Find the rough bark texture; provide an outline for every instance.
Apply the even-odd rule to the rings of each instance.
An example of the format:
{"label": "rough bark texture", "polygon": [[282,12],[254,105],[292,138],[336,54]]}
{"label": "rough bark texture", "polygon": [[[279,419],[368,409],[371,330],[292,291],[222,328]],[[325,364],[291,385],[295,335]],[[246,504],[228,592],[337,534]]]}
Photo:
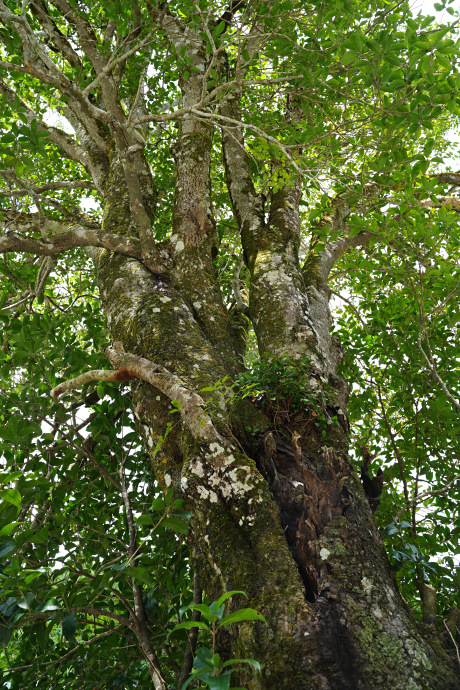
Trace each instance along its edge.
{"label": "rough bark texture", "polygon": [[[170,435],[153,461],[155,474],[166,488],[177,483],[193,512],[192,554],[200,582],[211,597],[235,588],[246,592],[251,606],[262,612],[269,624],[242,625],[221,640],[227,655],[260,659],[264,669],[261,678],[242,672],[241,682],[249,688],[454,688],[459,686],[446,658],[440,658],[420,635],[409,610],[401,598],[361,483],[347,457],[346,385],[336,374],[339,348],[329,336],[330,311],[317,309],[313,320],[296,253],[295,216],[283,213],[295,190],[274,197],[267,239],[256,242],[257,250],[245,250],[252,277],[251,314],[262,352],[267,356],[284,353],[310,356],[310,370],[305,372],[313,394],[324,399],[324,412],[330,421],[325,439],[310,409],[286,415],[281,425],[248,402],[235,406],[211,391],[220,412],[212,419],[219,441],[201,438],[185,422]],[[176,189],[175,232],[170,241],[173,266],[169,274],[156,277],[137,260],[101,249],[98,260],[98,275],[113,339],[122,342],[125,350],[162,365],[180,378],[191,395],[240,369],[239,349],[232,339],[232,321],[220,297],[211,268],[212,243],[205,170],[200,170],[202,182],[180,178],[198,170],[193,162],[199,153],[182,133],[175,154],[180,163]],[[170,399],[145,382],[134,383],[134,411],[147,446],[152,451],[169,418]],[[112,217],[111,200],[121,198],[117,188],[108,193],[106,217]],[[196,141],[206,157],[207,137],[200,134]],[[253,436],[245,430],[252,426],[266,430]]]}
{"label": "rough bark texture", "polygon": [[[163,487],[177,486],[192,511],[191,553],[200,584],[212,600],[228,590],[243,590],[249,598],[244,603],[262,612],[268,622],[235,626],[220,641],[225,656],[258,659],[263,669],[261,677],[241,670],[239,683],[251,690],[460,689],[460,683],[445,654],[424,640],[400,595],[360,481],[347,456],[347,384],[336,373],[342,350],[330,333],[328,274],[335,260],[349,247],[365,240],[364,234],[326,247],[319,259],[319,279],[310,279],[299,263],[301,182],[294,170],[287,185],[273,194],[267,215],[252,182],[241,128],[230,123],[240,120],[242,62],[233,87],[219,105],[222,139],[226,179],[250,277],[249,313],[262,359],[287,355],[303,369],[313,404],[305,409],[264,412],[249,400],[233,401],[217,390],[201,393],[227,375],[230,383],[243,368],[242,325],[223,301],[213,263],[216,245],[210,189],[210,173],[213,127],[201,117],[183,116],[174,150],[176,177],[172,232],[168,240],[156,246],[151,231],[157,194],[139,136],[121,108],[115,76],[101,77],[99,98],[102,110],[81,96],[72,105],[80,146],[66,142],[68,153],[86,167],[103,199],[102,239],[92,242],[100,289],[111,337],[123,345],[124,352],[154,362],[167,384],[155,386],[140,378],[133,383],[134,415],[151,457],[154,474]],[[184,50],[191,66],[189,78],[181,84],[184,109],[202,108],[210,57],[199,34],[148,4],[152,17],[176,51]],[[182,417],[155,456],[152,452],[167,423],[175,390],[182,396]],[[105,67],[86,27],[77,17],[75,25],[81,43],[97,74]],[[247,48],[253,54],[258,44],[257,27],[252,27],[253,37]],[[74,15],[66,2],[55,2],[55,6]],[[116,235],[133,239],[116,245],[112,237]],[[318,406],[325,424],[318,422]]]}

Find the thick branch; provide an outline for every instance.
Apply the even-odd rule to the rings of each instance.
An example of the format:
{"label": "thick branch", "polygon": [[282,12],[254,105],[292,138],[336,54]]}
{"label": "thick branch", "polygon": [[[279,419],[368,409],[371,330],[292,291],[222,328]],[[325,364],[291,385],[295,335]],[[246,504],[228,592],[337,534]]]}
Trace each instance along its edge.
{"label": "thick branch", "polygon": [[[50,232],[50,242],[25,236],[14,231],[7,231],[4,235],[0,235],[0,252],[25,252],[42,256],[55,256],[61,253],[77,247],[99,247],[141,260],[141,248],[140,241],[135,238],[131,238],[104,233],[97,229],[74,225],[66,226],[53,221],[45,220],[45,230]],[[8,224],[9,227],[24,227],[19,218],[19,223],[13,222]],[[37,220],[34,225],[38,225]]]}
{"label": "thick branch", "polygon": [[125,368],[122,368],[115,371],[111,370],[90,370],[72,379],[70,379],[60,384],[50,391],[51,398],[57,398],[64,394],[91,382],[120,382],[132,380],[139,377],[133,372],[132,373]]}
{"label": "thick branch", "polygon": [[232,284],[233,294],[235,299],[236,305],[236,311],[244,314],[249,316],[249,308],[243,298],[241,294],[239,283],[240,283],[240,272],[243,267],[244,263],[244,256],[242,255],[238,260],[234,270],[232,280]]}
{"label": "thick branch", "polygon": [[11,12],[4,3],[0,0],[0,17],[4,20],[11,22],[16,28],[21,38],[24,56],[24,66],[4,61],[0,61],[0,67],[12,71],[18,71],[35,77],[44,83],[50,84],[69,97],[69,105],[73,111],[91,135],[95,142],[103,151],[107,151],[107,145],[98,132],[97,121],[108,123],[113,119],[110,114],[92,104],[74,82],[63,73],[53,61],[38,40],[29,24],[24,16],[19,16]]}
{"label": "thick branch", "polygon": [[336,241],[328,244],[321,252],[319,256],[319,271],[321,279],[325,283],[327,282],[330,272],[338,259],[350,249],[367,244],[370,240],[378,237],[375,233],[368,231],[357,233],[354,237],[349,236],[343,237]]}
{"label": "thick branch", "polygon": [[79,38],[81,46],[86,56],[90,61],[96,71],[101,70],[104,66],[104,60],[99,52],[97,48],[97,38],[89,22],[75,9],[65,0],[51,0],[52,4],[60,11],[65,20],[75,28]]}
{"label": "thick branch", "polygon": [[199,395],[189,390],[181,379],[170,372],[164,367],[142,357],[124,352],[120,343],[115,343],[113,347],[107,348],[105,353],[116,370],[95,370],[86,372],[80,376],[60,384],[51,391],[51,397],[56,398],[64,393],[81,386],[91,381],[125,381],[139,378],[151,384],[172,401],[177,401],[181,416],[195,438],[204,442],[222,440],[205,410],[205,403]]}
{"label": "thick branch", "polygon": [[31,4],[31,10],[43,28],[53,46],[69,63],[73,67],[82,71],[84,69],[79,57],[67,39],[58,28],[53,20],[48,13],[46,6],[43,0],[34,0]]}

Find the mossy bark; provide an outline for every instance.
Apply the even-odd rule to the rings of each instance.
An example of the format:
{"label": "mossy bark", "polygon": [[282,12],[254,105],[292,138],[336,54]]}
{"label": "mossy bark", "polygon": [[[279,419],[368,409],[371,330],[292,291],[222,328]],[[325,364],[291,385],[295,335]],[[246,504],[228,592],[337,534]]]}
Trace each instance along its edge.
{"label": "mossy bark", "polygon": [[[235,626],[219,639],[224,655],[260,660],[263,671],[260,677],[242,669],[239,682],[249,689],[375,688],[459,688],[459,683],[445,659],[423,640],[398,590],[361,484],[347,457],[346,387],[335,373],[336,362],[325,353],[312,325],[312,337],[296,337],[295,324],[289,323],[292,315],[281,308],[287,295],[299,296],[308,319],[308,299],[298,266],[294,237],[285,224],[272,222],[272,233],[248,263],[254,276],[253,317],[257,312],[258,328],[266,331],[265,353],[289,352],[294,358],[300,353],[310,355],[311,367],[305,373],[329,417],[337,416],[338,422],[328,424],[325,436],[309,409],[290,414],[275,429],[273,419],[247,402],[234,406],[217,390],[201,394],[213,402],[213,422],[221,441],[208,443],[193,435],[184,420],[179,420],[156,455],[152,452],[170,417],[170,399],[141,380],[133,383],[133,405],[138,428],[151,455],[154,474],[164,487],[177,486],[192,511],[191,551],[194,566],[207,595],[214,599],[226,590],[245,590],[248,599],[234,598],[232,606],[250,606],[263,613],[268,622]],[[137,260],[101,250],[98,260],[99,282],[112,337],[123,343],[124,349],[163,365],[181,379],[189,390],[198,393],[228,375],[230,382],[242,366],[238,345],[230,336],[232,325],[212,274],[212,231],[205,213],[199,243],[187,236],[187,218],[181,225],[182,212],[176,212],[176,229],[169,246],[173,269],[161,277],[153,274]],[[112,196],[107,189],[106,218],[114,218],[120,209],[119,177]],[[279,262],[276,285],[266,279],[274,261],[261,268],[266,251]],[[204,274],[208,276],[207,288],[200,294],[203,310],[194,304]],[[197,147],[208,146],[205,134],[195,138]],[[187,271],[182,254],[187,253],[194,271]],[[187,139],[188,155],[198,155]],[[111,200],[117,205],[116,212],[110,208]],[[271,307],[264,312],[264,299]],[[260,431],[250,434],[251,425]]]}

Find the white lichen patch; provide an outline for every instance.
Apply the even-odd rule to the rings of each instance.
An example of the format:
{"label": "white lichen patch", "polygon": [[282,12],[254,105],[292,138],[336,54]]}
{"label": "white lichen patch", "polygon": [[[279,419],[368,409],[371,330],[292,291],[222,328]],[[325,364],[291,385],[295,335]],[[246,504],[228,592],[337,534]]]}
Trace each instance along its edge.
{"label": "white lichen patch", "polygon": [[362,587],[366,594],[370,594],[373,588],[373,586],[372,581],[365,577],[363,577],[361,581]]}
{"label": "white lichen patch", "polygon": [[151,311],[153,313],[159,313],[161,311],[160,308],[156,307],[154,308],[152,308]]}
{"label": "white lichen patch", "polygon": [[218,565],[214,562],[213,563],[213,567],[218,576],[221,576],[222,574],[222,572]]}
{"label": "white lichen patch", "polygon": [[320,558],[324,561],[326,561],[330,555],[331,552],[327,549],[324,546],[320,551]]}
{"label": "white lichen patch", "polygon": [[212,503],[216,503],[218,502],[218,498],[217,494],[213,491],[206,488],[200,485],[197,487],[197,491],[200,497],[205,500],[210,499],[208,500]]}
{"label": "white lichen patch", "polygon": [[283,284],[282,283],[283,278],[282,271],[280,270],[271,270],[273,271],[268,271],[265,275],[265,280],[270,286]]}
{"label": "white lichen patch", "polygon": [[197,301],[196,301],[192,303],[194,304],[192,305],[196,308],[195,309],[199,310],[200,309],[202,305],[201,306],[201,302]]}
{"label": "white lichen patch", "polygon": [[170,302],[171,300],[171,298],[165,296],[161,296],[163,297],[160,297],[160,301],[164,303]]}
{"label": "white lichen patch", "polygon": [[201,461],[197,460],[192,466],[191,464],[191,472],[201,478],[204,477],[205,474],[203,465]]}
{"label": "white lichen patch", "polygon": [[170,475],[169,474],[165,474],[164,479],[166,486],[170,487],[169,486],[171,485],[172,479]]}
{"label": "white lichen patch", "polygon": [[184,242],[181,240],[180,240],[176,242],[175,249],[177,253],[178,253],[182,252],[185,248]]}
{"label": "white lichen patch", "polygon": [[217,455],[224,452],[225,448],[216,442],[212,442],[209,446],[210,451],[213,455]]}
{"label": "white lichen patch", "polygon": [[375,617],[379,619],[383,618],[383,613],[379,607],[377,606],[373,609],[373,613]]}
{"label": "white lichen patch", "polygon": [[202,486],[198,486],[197,489],[197,491],[200,497],[205,500],[208,498],[210,492],[204,487]]}

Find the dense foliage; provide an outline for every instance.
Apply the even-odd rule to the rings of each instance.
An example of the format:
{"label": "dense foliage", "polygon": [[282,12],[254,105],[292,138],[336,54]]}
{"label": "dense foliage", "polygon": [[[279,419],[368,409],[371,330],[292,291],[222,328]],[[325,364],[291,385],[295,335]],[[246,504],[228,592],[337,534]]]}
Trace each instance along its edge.
{"label": "dense foliage", "polygon": [[[96,227],[104,218],[99,193],[77,150],[78,123],[72,110],[72,82],[96,111],[103,103],[90,50],[81,44],[81,29],[65,15],[72,10],[91,24],[98,50],[117,77],[121,105],[148,160],[159,198],[153,228],[156,241],[165,243],[171,235],[174,212],[175,143],[179,124],[191,117],[213,126],[211,189],[215,229],[214,267],[228,310],[239,314],[243,334],[250,322],[238,306],[249,288],[246,269],[241,267],[239,229],[225,180],[221,128],[236,123],[218,110],[222,98],[233,89],[243,89],[241,121],[253,179],[268,208],[277,191],[302,174],[300,255],[306,284],[320,285],[320,252],[340,239],[346,223],[349,250],[336,261],[331,277],[335,333],[346,354],[339,373],[350,383],[351,456],[358,467],[364,448],[384,470],[385,488],[376,517],[402,592],[419,619],[423,582],[438,589],[438,612],[443,618],[458,601],[460,409],[459,362],[460,201],[454,196],[460,174],[451,172],[460,104],[459,48],[453,0],[439,6],[447,23],[412,13],[408,3],[389,4],[386,0],[289,0],[222,3],[218,0],[178,0],[168,3],[78,0],[15,2],[0,2],[0,243],[16,234],[34,239],[32,243],[0,244],[0,457],[1,461],[0,524],[0,671],[5,688],[45,687],[50,688],[151,687],[151,677],[130,622],[134,587],[141,587],[150,636],[169,687],[176,687],[187,645],[187,625],[171,630],[191,615],[194,596],[187,544],[190,514],[175,486],[160,488],[133,419],[130,383],[95,383],[58,401],[49,396],[55,386],[88,370],[109,368],[103,350],[111,344],[93,267],[84,248],[73,245],[52,256],[40,255],[40,242],[58,242],[75,226]],[[337,419],[329,416],[321,392],[313,395],[302,372],[310,367],[307,356],[300,367],[287,356],[268,359],[250,327],[244,369],[232,380],[216,380],[214,390],[203,389],[211,419],[220,416],[211,393],[250,400],[279,426],[307,408],[323,436]],[[195,69],[185,50],[177,50],[156,20],[157,12],[167,13],[200,33],[209,58],[207,84],[195,113],[182,103],[181,89]],[[155,456],[179,422],[180,410],[173,404],[170,419],[150,450]],[[91,133],[104,139],[104,125],[98,122]]]}

